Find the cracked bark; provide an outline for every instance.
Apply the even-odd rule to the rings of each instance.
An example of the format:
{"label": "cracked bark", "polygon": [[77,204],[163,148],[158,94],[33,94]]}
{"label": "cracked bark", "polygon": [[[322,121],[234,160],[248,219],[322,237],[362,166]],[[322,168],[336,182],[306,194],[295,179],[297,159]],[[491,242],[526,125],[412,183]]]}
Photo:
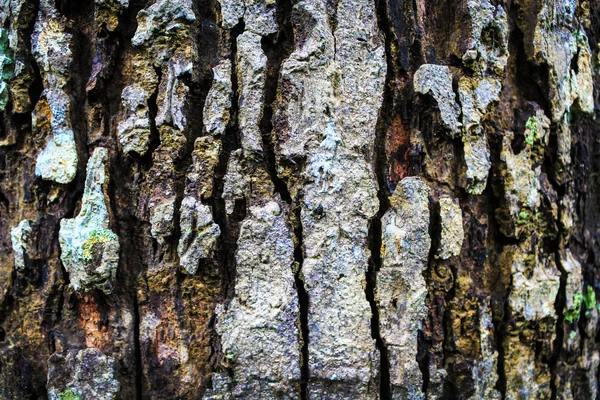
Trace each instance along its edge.
{"label": "cracked bark", "polygon": [[0,398],[119,398],[446,399],[597,398],[600,373],[600,328],[596,294],[600,289],[600,147],[596,132],[600,131],[600,5],[588,0],[414,0],[278,0],[94,0],[6,0],[0,10]]}

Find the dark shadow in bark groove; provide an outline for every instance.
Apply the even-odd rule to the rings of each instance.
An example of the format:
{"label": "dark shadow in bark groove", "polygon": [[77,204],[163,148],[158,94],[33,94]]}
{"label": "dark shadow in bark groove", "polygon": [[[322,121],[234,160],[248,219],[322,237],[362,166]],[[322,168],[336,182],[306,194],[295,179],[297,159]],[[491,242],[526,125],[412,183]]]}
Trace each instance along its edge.
{"label": "dark shadow in bark groove", "polygon": [[560,285],[555,304],[555,311],[557,316],[556,329],[556,336],[553,345],[552,355],[548,363],[550,369],[551,375],[550,385],[551,389],[551,399],[557,399],[557,388],[556,384],[557,376],[557,365],[562,351],[564,340],[564,311],[566,303],[566,288],[568,272],[563,267],[559,253],[555,252],[555,261],[560,273]]}
{"label": "dark shadow in bark groove", "polygon": [[282,0],[277,3],[277,9],[278,31],[274,34],[263,37],[261,41],[261,47],[267,58],[267,76],[265,81],[263,114],[259,123],[262,138],[263,154],[263,158],[272,181],[275,187],[275,192],[279,193],[283,201],[289,204],[292,202],[289,191],[285,182],[277,175],[276,166],[275,144],[276,136],[273,130],[273,104],[276,100],[281,66],[293,51],[294,45],[293,29],[291,21],[292,5],[290,0]]}
{"label": "dark shadow in bark groove", "polygon": [[309,296],[306,290],[302,276],[302,269],[304,260],[303,247],[303,232],[301,218],[301,198],[292,199],[286,182],[278,176],[275,146],[277,137],[274,131],[273,118],[273,109],[277,96],[280,72],[283,63],[294,50],[294,32],[292,24],[292,2],[288,0],[282,0],[277,3],[277,14],[278,32],[262,38],[261,46],[267,58],[267,76],[265,84],[263,115],[260,122],[263,150],[263,159],[275,189],[282,199],[293,207],[290,217],[292,223],[294,239],[294,252],[295,268],[294,279],[298,297],[300,315],[299,320],[301,340],[301,354],[300,367],[301,371],[300,384],[300,396],[302,400],[308,399],[307,389],[309,378],[308,347],[309,339],[308,317],[309,303]]}
{"label": "dark shadow in bark groove", "polygon": [[235,282],[236,268],[235,263],[235,255],[237,248],[237,240],[239,233],[240,223],[245,217],[245,204],[236,201],[233,214],[227,217],[225,206],[225,202],[222,197],[224,186],[224,181],[231,153],[240,148],[240,135],[238,121],[238,114],[239,92],[237,74],[237,37],[244,32],[245,27],[243,19],[230,31],[231,49],[230,59],[232,67],[232,88],[233,94],[230,112],[231,119],[222,138],[222,149],[219,157],[219,161],[214,173],[212,207],[214,220],[219,226],[221,231],[220,244],[217,252],[221,270],[223,286],[222,291],[224,297],[232,299]]}
{"label": "dark shadow in bark groove", "polygon": [[[303,231],[301,219],[301,207],[298,205],[293,209],[292,220],[295,241],[294,258],[297,269],[294,276],[296,289],[298,294],[300,317],[300,330],[302,342],[301,347],[301,371],[300,394],[301,400],[308,400],[308,395],[307,388],[310,376],[309,365],[308,361],[309,357],[308,349],[309,341],[308,312],[310,303],[308,294],[304,285],[304,281],[302,275],[302,268],[304,260],[303,245]],[[301,203],[301,199],[297,199],[297,204]]]}
{"label": "dark shadow in bark groove", "polygon": [[392,85],[395,69],[394,60],[392,56],[392,45],[393,37],[386,10],[386,2],[382,0],[376,0],[375,4],[378,28],[384,34],[387,71],[381,108],[379,114],[376,129],[372,160],[371,160],[377,181],[378,189],[379,210],[374,218],[369,222],[368,239],[368,246],[371,253],[368,266],[365,294],[371,309],[371,335],[380,354],[379,385],[380,399],[384,400],[391,399],[390,369],[387,346],[381,337],[379,311],[376,299],[377,273],[380,269],[382,264],[381,256],[382,226],[381,219],[390,207],[388,196],[388,188],[386,176],[386,158],[385,147],[387,127],[391,124],[393,112],[393,99],[394,91]]}

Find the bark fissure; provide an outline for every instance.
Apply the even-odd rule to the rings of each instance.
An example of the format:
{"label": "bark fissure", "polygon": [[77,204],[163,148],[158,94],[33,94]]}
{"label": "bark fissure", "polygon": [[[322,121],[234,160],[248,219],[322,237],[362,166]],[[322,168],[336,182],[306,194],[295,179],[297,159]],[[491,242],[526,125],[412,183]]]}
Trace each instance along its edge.
{"label": "bark fissure", "polygon": [[551,399],[553,400],[557,399],[557,370],[559,358],[563,349],[564,337],[564,326],[565,318],[564,313],[566,302],[566,293],[567,277],[568,273],[565,269],[561,262],[560,255],[557,250],[555,254],[555,260],[561,274],[560,279],[560,285],[558,294],[555,305],[555,309],[557,317],[556,324],[556,337],[553,343],[553,348],[552,357],[547,361],[551,371]]}
{"label": "bark fissure", "polygon": [[377,123],[374,143],[372,164],[376,176],[378,188],[377,196],[379,201],[379,209],[376,215],[369,223],[368,245],[370,250],[370,254],[365,293],[371,309],[371,334],[376,343],[377,348],[380,354],[379,377],[379,395],[382,400],[391,399],[390,367],[387,347],[381,336],[379,312],[377,301],[377,274],[382,264],[381,256],[382,236],[382,217],[390,208],[387,192],[385,165],[385,152],[386,128],[391,119],[393,99],[393,78],[395,69],[391,51],[392,35],[383,1],[375,1],[375,6],[377,21],[377,26],[384,36],[387,71],[384,87],[382,103]]}
{"label": "bark fissure", "polygon": [[240,148],[240,135],[238,122],[239,96],[237,69],[237,37],[244,32],[244,24],[243,20],[231,30],[229,58],[232,65],[232,75],[231,80],[233,93],[230,112],[231,117],[222,139],[222,147],[213,182],[212,208],[214,221],[218,224],[221,230],[220,259],[223,278],[223,295],[228,298],[232,297],[235,284],[235,255],[240,223],[245,217],[246,206],[240,207],[236,204],[234,212],[228,219],[225,208],[225,202],[223,198],[224,180],[231,155],[234,151]]}
{"label": "bark fissure", "polygon": [[138,299],[134,295],[134,318],[133,322],[134,330],[134,343],[135,365],[135,390],[136,400],[141,400],[143,397],[143,363],[141,350],[140,333],[140,324]]}
{"label": "bark fissure", "polygon": [[[297,270],[294,275],[294,279],[298,296],[300,316],[299,321],[300,325],[301,343],[301,366],[300,396],[302,400],[308,400],[308,384],[310,376],[309,365],[309,354],[308,350],[309,342],[309,333],[308,316],[310,301],[309,296],[305,287],[302,275],[302,267],[304,262],[303,235],[302,223],[300,217],[301,207],[296,205],[291,215],[293,222],[295,247],[294,250],[294,258]],[[302,199],[296,199],[298,203]]]}
{"label": "bark fissure", "polygon": [[[381,400],[391,400],[390,369],[387,347],[380,334],[380,327],[379,311],[376,299],[376,291],[377,273],[381,267],[381,219],[385,212],[382,206],[380,210],[375,218],[370,222],[369,231],[369,246],[371,254],[367,276],[365,294],[371,308],[371,334],[376,343],[377,348],[380,354],[379,376],[380,384],[379,390]],[[380,195],[380,203],[382,197]]]}
{"label": "bark fissure", "polygon": [[284,0],[277,3],[277,20],[278,28],[277,32],[263,37],[261,41],[261,46],[267,58],[267,75],[264,90],[264,98],[263,113],[259,124],[262,138],[263,158],[268,172],[270,176],[276,192],[280,194],[282,200],[291,205],[292,200],[286,183],[278,176],[277,171],[275,148],[275,135],[273,131],[273,105],[276,100],[279,81],[280,71],[284,60],[290,55],[293,50],[293,40],[291,19],[292,7],[291,0]]}
{"label": "bark fissure", "polygon": [[[600,7],[584,0],[441,0],[437,1],[397,0],[94,0],[10,0],[0,12],[0,292],[0,398],[200,398],[208,400],[239,398],[423,398],[427,400],[536,397],[565,400],[597,397],[600,386],[600,309],[596,300],[598,284],[599,157],[598,66]],[[104,174],[110,183],[93,192],[103,225],[92,234],[62,228],[85,213],[90,184]],[[92,275],[97,265],[109,265],[114,285],[78,287],[80,270]],[[439,79],[445,90],[434,93],[424,84]],[[105,153],[100,169],[92,153]]]}

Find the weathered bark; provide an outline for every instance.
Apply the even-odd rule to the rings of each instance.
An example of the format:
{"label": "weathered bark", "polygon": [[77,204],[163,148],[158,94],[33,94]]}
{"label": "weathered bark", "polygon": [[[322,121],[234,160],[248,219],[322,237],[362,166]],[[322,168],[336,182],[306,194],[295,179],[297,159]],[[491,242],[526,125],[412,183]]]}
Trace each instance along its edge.
{"label": "weathered bark", "polygon": [[60,0],[0,0],[0,108],[3,120],[0,136],[0,399],[101,399],[166,398],[242,399],[590,399],[599,397],[600,331],[596,294],[600,286],[600,3],[586,0],[334,0]]}

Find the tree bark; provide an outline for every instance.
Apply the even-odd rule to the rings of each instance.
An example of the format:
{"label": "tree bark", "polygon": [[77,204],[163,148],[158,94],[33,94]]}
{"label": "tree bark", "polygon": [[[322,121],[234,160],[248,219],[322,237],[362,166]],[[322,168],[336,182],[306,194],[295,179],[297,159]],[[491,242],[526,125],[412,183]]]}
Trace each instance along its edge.
{"label": "tree bark", "polygon": [[530,399],[598,399],[600,352],[598,289],[600,281],[600,3],[586,0],[277,0],[3,0],[0,9],[0,333],[0,398],[13,399]]}

